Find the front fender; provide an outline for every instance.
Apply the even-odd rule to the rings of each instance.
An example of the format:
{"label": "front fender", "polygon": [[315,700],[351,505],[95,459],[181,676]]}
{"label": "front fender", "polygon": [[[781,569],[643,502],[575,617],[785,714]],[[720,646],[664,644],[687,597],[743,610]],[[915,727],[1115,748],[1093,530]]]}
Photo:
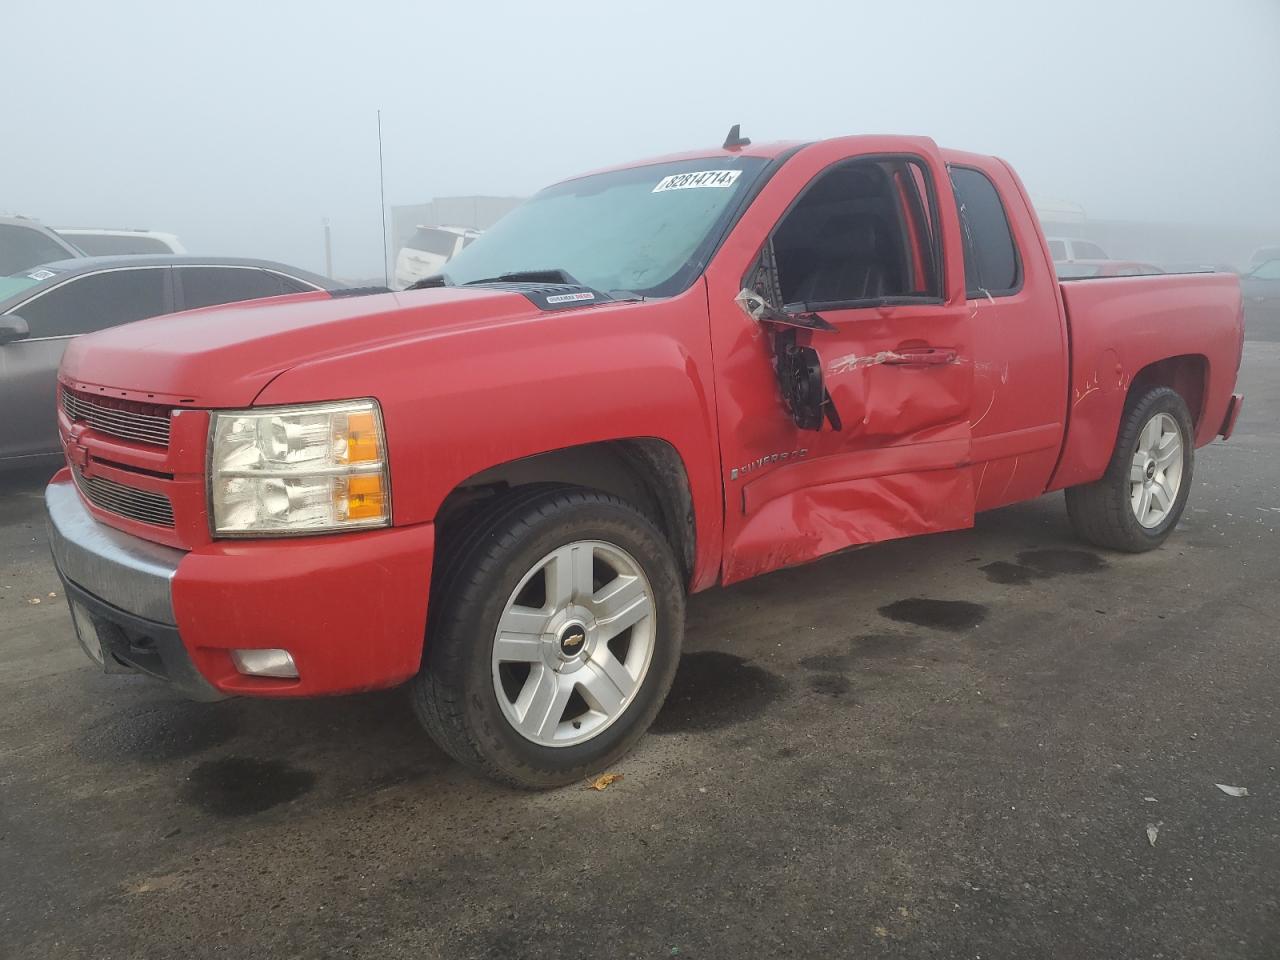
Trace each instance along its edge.
{"label": "front fender", "polygon": [[718,569],[723,511],[705,292],[701,280],[688,291],[669,300],[604,304],[584,309],[535,314],[511,322],[436,332],[302,364],[276,378],[255,401],[258,406],[373,395],[381,404],[387,435],[395,525],[430,522],[451,490],[477,473],[532,455],[601,441],[651,437],[668,442],[683,459],[690,484],[698,545],[693,578],[694,588],[707,585],[707,571]]}

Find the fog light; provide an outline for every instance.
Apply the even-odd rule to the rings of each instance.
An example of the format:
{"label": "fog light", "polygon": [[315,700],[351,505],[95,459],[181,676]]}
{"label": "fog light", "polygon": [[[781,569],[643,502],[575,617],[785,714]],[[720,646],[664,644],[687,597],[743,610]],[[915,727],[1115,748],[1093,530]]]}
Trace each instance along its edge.
{"label": "fog light", "polygon": [[234,665],[239,672],[246,675],[286,678],[298,678],[298,672],[292,656],[286,649],[241,649],[231,651],[231,657]]}

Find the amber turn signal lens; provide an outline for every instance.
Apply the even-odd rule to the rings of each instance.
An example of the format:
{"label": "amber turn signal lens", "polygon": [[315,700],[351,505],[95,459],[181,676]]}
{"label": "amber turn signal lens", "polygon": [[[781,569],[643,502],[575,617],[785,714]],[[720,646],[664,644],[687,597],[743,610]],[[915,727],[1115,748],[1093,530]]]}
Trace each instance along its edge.
{"label": "amber turn signal lens", "polygon": [[354,475],[347,479],[346,490],[347,507],[346,516],[349,520],[377,518],[384,516],[385,508],[385,492],[383,488],[383,479],[381,475]]}
{"label": "amber turn signal lens", "polygon": [[379,438],[376,420],[372,412],[350,413],[347,418],[346,462],[351,463],[374,462],[380,459]]}

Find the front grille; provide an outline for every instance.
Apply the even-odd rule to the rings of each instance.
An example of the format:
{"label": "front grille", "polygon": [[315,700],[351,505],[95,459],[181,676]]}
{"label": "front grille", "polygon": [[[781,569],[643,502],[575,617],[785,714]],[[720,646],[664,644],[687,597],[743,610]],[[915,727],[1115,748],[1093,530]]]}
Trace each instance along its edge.
{"label": "front grille", "polygon": [[98,431],[128,440],[164,447],[168,446],[170,435],[170,412],[166,407],[108,398],[91,398],[63,389],[62,394],[63,409],[71,420],[85,422]]}
{"label": "front grille", "polygon": [[103,510],[131,519],[163,527],[173,528],[175,524],[172,505],[169,499],[163,495],[131,487],[103,477],[85,477],[79,468],[73,468],[73,476],[78,488],[89,501]]}

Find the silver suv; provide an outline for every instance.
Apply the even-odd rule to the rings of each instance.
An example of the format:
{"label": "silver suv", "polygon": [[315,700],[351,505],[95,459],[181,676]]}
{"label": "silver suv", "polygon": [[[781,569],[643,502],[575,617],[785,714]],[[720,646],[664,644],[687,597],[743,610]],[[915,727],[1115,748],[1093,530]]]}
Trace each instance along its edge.
{"label": "silver suv", "polygon": [[86,256],[83,252],[75,245],[34,220],[22,217],[0,217],[0,276],[7,276],[19,273],[47,262]]}

